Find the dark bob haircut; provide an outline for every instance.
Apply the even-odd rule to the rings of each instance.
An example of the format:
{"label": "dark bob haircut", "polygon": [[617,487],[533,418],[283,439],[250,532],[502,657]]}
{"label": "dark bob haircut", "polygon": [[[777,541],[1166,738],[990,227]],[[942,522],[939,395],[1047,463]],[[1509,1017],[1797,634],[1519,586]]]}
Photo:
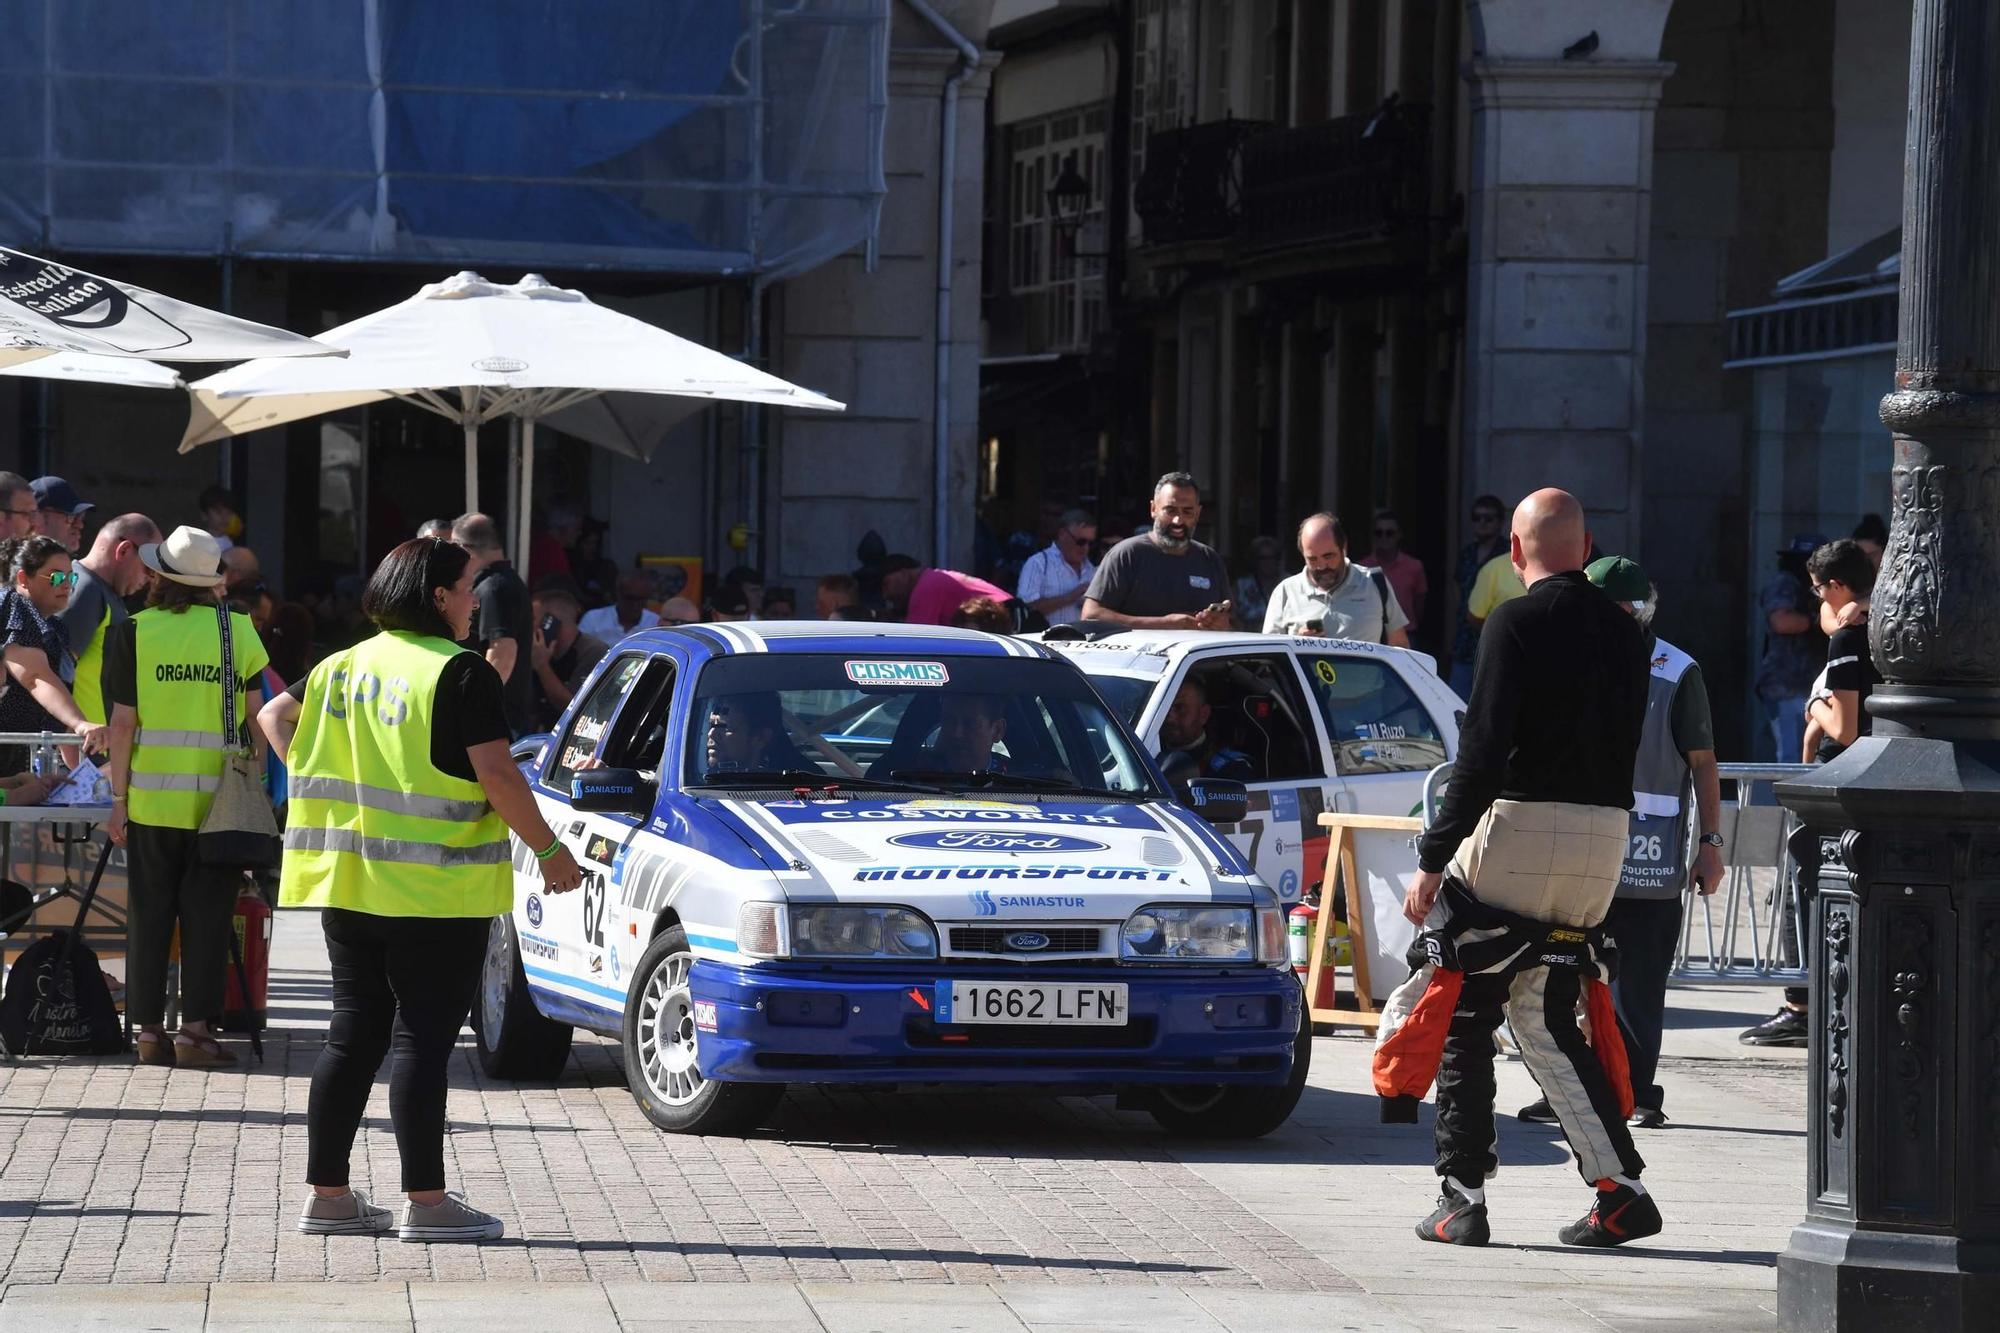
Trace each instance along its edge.
{"label": "dark bob haircut", "polygon": [[472,558],[468,549],[453,542],[435,538],[413,538],[393,548],[374,572],[362,596],[361,609],[381,630],[426,634],[452,641],[456,634],[437,607],[435,592],[455,586]]}

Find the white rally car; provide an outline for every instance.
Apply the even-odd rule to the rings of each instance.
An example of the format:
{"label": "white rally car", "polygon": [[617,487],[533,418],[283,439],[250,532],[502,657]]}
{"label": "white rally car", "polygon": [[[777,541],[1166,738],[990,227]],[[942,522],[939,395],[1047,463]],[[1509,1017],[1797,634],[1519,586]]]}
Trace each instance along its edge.
{"label": "white rally car", "polygon": [[516,908],[494,924],[474,1020],[482,1066],[495,1077],[557,1077],[576,1027],[621,1039],[627,1079],[641,1109],[664,1130],[721,1133],[756,1126],[789,1084],[1035,1084],[1081,1093],[1114,1092],[1179,1131],[1228,1136],[1264,1134],[1288,1117],[1302,1090],[1311,1049],[1276,894],[1208,823],[1241,820],[1247,793],[1226,779],[1188,784],[1185,809],[1128,731],[1069,662],[1033,643],[958,630],[838,623],[758,623],[648,630],[622,639],[584,686],[553,736],[517,750],[545,815],[587,871],[579,892],[544,895],[531,853],[516,844]]}
{"label": "white rally car", "polygon": [[[1077,664],[1149,751],[1177,767],[1163,733],[1178,694],[1193,681],[1208,709],[1196,768],[1245,781],[1250,793],[1248,815],[1226,834],[1288,906],[1321,881],[1329,839],[1316,820],[1324,810],[1406,817],[1420,813],[1424,778],[1435,766],[1455,759],[1464,704],[1438,676],[1430,656],[1373,643],[1315,637],[1193,631],[1117,630],[1086,639],[1045,636],[1045,645]],[[1386,860],[1400,835],[1361,835],[1364,859]]]}

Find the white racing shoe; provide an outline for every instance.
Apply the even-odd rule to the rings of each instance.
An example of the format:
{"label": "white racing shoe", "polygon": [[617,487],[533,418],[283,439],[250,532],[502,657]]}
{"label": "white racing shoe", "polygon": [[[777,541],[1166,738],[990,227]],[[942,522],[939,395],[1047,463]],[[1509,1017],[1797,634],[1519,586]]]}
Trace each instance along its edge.
{"label": "white racing shoe", "polygon": [[397,1234],[401,1241],[419,1243],[495,1240],[504,1234],[504,1224],[500,1219],[471,1207],[463,1194],[453,1191],[439,1205],[427,1206],[406,1200]]}

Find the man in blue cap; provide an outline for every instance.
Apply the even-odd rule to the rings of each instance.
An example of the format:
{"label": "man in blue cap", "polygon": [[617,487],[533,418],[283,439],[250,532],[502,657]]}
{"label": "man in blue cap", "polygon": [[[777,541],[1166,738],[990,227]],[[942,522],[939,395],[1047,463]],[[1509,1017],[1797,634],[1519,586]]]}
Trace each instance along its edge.
{"label": "man in blue cap", "polygon": [[70,483],[60,476],[48,475],[33,480],[30,486],[37,508],[35,526],[38,532],[58,542],[74,557],[83,551],[83,535],[87,514],[95,506],[80,497]]}
{"label": "man in blue cap", "polygon": [[1810,685],[1825,661],[1825,637],[1819,629],[1819,610],[1806,570],[1806,559],[1827,540],[1816,534],[1798,534],[1788,546],[1777,553],[1778,571],[1760,592],[1759,604],[1767,629],[1755,677],[1756,694],[1768,710],[1776,763],[1796,763],[1802,751],[1806,724],[1805,711]]}

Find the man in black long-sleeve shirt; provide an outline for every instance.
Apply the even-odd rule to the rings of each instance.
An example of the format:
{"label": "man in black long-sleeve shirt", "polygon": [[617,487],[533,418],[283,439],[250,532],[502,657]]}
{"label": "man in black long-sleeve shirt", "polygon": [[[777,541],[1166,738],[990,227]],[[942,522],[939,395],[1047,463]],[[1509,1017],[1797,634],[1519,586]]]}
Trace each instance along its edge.
{"label": "man in black long-sleeve shirt", "polygon": [[[1538,922],[1587,930],[1601,924],[1615,892],[1624,856],[1634,767],[1647,705],[1648,656],[1645,638],[1633,618],[1587,581],[1582,569],[1591,544],[1580,504],[1566,492],[1549,488],[1529,496],[1515,511],[1510,557],[1528,592],[1494,610],[1481,635],[1472,690],[1452,775],[1437,816],[1419,843],[1419,870],[1406,896],[1405,915],[1420,926],[1446,927],[1445,912],[1433,912],[1447,868],[1481,904]],[[1555,1107],[1584,1179],[1599,1191],[1592,1212],[1560,1233],[1564,1243],[1604,1247],[1658,1232],[1661,1216],[1637,1178],[1643,1168],[1611,1081],[1574,1017],[1586,983],[1581,969],[1537,963],[1543,951],[1535,948],[1505,972],[1464,975],[1445,1038],[1437,1078],[1437,1169],[1444,1186],[1438,1210],[1416,1229],[1423,1239],[1480,1245],[1486,1234],[1483,1180],[1495,1168],[1493,1032],[1505,1015],[1528,1067]]]}

